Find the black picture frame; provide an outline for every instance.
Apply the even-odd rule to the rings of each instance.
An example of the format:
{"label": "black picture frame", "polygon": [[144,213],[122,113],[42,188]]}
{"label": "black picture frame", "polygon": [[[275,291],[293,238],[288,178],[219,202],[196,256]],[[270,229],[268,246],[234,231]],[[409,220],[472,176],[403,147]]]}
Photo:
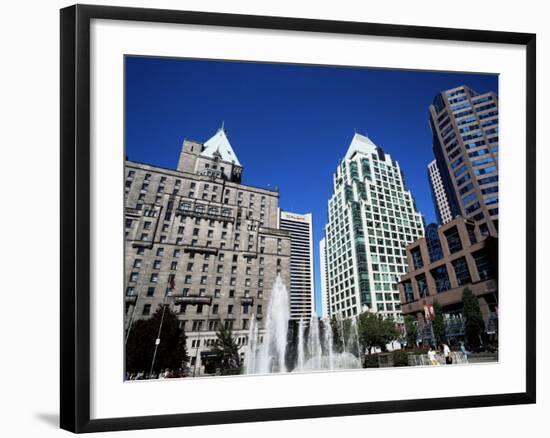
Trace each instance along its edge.
{"label": "black picture frame", "polygon": [[[282,17],[275,17],[104,6],[75,5],[61,10],[60,28],[61,152],[61,272],[60,308],[61,314],[60,427],[76,433],[280,420],[322,417],[496,406],[536,403],[536,223],[536,34],[335,21]],[[342,404],[177,414],[119,418],[90,419],[90,159],[90,23],[92,19],[104,19],[284,30],[346,34],[512,44],[526,46],[526,130],[527,164],[526,288],[526,391],[515,393]]]}

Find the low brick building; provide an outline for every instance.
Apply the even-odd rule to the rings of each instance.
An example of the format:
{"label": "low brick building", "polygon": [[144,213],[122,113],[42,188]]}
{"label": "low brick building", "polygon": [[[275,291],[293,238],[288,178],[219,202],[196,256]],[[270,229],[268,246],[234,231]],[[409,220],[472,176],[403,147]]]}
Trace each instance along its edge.
{"label": "low brick building", "polygon": [[488,334],[496,333],[498,307],[498,238],[493,235],[482,235],[475,222],[459,216],[442,226],[431,225],[427,227],[426,237],[417,240],[407,246],[408,273],[401,277],[399,288],[403,315],[413,315],[418,322],[420,337],[425,339],[430,337],[424,314],[424,306],[432,304],[436,299],[442,307],[449,338],[460,339],[463,335],[463,313],[462,295],[464,288],[469,287],[478,298]]}

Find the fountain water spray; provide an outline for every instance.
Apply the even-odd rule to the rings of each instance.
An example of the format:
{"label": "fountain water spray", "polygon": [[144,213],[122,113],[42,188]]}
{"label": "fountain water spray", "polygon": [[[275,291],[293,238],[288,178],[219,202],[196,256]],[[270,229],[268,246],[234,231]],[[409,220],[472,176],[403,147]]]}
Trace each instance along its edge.
{"label": "fountain water spray", "polygon": [[[320,320],[314,313],[308,322],[302,319],[298,322],[297,351],[296,364],[288,370],[285,363],[288,343],[288,329],[290,317],[289,306],[289,294],[279,275],[273,287],[270,300],[263,339],[260,343],[260,331],[258,319],[251,317],[245,361],[245,374],[255,374],[280,373],[290,371],[310,371],[361,368],[360,359],[349,352],[350,348],[346,348],[346,344],[355,345],[360,353],[357,329],[351,330],[346,340],[342,319],[338,321],[342,331],[341,337],[343,348],[343,353],[335,352],[333,342],[333,327],[329,320]],[[305,329],[307,322],[309,327],[307,340],[305,334]],[[323,332],[321,337],[320,324]]]}
{"label": "fountain water spray", "polygon": [[254,359],[246,361],[250,365],[246,369],[246,374],[263,373],[261,374],[280,372],[286,372],[285,359],[287,343],[289,314],[289,299],[288,292],[279,274],[274,284],[269,303],[269,308],[266,320],[266,326],[265,333],[262,344],[256,350],[252,350],[251,346],[258,342],[258,333],[252,334],[256,338],[251,342],[249,337],[248,347],[246,354],[255,356]]}
{"label": "fountain water spray", "polygon": [[324,337],[325,351],[327,352],[328,358],[329,370],[334,369],[334,364],[333,341],[333,336],[332,327],[329,319],[324,319],[322,320],[324,332]]}
{"label": "fountain water spray", "polygon": [[304,323],[303,318],[301,318],[298,325],[298,338],[297,365],[296,369],[299,371],[302,371],[304,366],[304,331],[305,327]]}

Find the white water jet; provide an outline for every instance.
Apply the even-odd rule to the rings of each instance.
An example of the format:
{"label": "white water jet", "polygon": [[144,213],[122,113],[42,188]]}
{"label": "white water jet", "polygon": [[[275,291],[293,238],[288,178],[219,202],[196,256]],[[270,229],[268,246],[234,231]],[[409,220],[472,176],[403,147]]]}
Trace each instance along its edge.
{"label": "white water jet", "polygon": [[337,314],[337,323],[339,324],[340,332],[340,338],[342,342],[342,352],[346,354],[347,349],[346,346],[345,333],[343,321],[341,314]]}
{"label": "white water jet", "polygon": [[358,325],[358,317],[356,317],[352,319],[352,330],[355,343],[354,347],[356,348],[357,354],[360,359],[361,355],[361,349],[359,340]]}
{"label": "white water jet", "polygon": [[333,338],[332,327],[329,319],[324,319],[322,320],[324,332],[324,339],[325,351],[327,352],[328,358],[329,370],[333,370],[334,368],[333,342]]}
{"label": "white water jet", "polygon": [[254,372],[255,368],[255,362],[257,350],[258,338],[258,328],[254,313],[250,320],[250,324],[247,345],[245,357],[245,373],[250,374]]}
{"label": "white water jet", "polygon": [[253,368],[247,368],[247,374],[259,373],[263,374],[281,372],[286,372],[285,359],[287,343],[289,314],[289,299],[288,292],[279,274],[274,284],[269,302],[266,323],[265,334],[261,345],[256,353],[250,351],[250,354],[255,355]]}
{"label": "white water jet", "polygon": [[[288,371],[285,364],[288,340],[288,329],[290,317],[289,306],[289,293],[278,275],[272,290],[266,320],[265,330],[261,330],[263,334],[263,342],[259,341],[260,331],[258,321],[253,317],[251,317],[245,361],[245,374],[254,374],[280,373]],[[309,331],[306,338],[305,329],[307,322],[302,319],[298,324],[298,330],[296,354],[296,365],[289,371],[311,371],[360,368],[361,364],[360,359],[350,353],[345,345],[351,342],[358,342],[358,335],[352,341],[352,330],[346,340],[343,322],[340,317],[339,322],[342,332],[341,336],[343,349],[342,354],[334,351],[332,326],[329,320],[320,320],[314,313],[309,321]],[[321,340],[319,324],[323,327],[323,339]]]}
{"label": "white water jet", "polygon": [[322,360],[322,350],[319,333],[319,321],[316,314],[314,312],[310,322],[309,331],[308,341],[309,363],[310,361],[309,367],[313,366],[313,369],[320,369]]}
{"label": "white water jet", "polygon": [[298,325],[298,337],[297,360],[297,371],[302,371],[304,366],[304,322],[302,318],[301,318]]}

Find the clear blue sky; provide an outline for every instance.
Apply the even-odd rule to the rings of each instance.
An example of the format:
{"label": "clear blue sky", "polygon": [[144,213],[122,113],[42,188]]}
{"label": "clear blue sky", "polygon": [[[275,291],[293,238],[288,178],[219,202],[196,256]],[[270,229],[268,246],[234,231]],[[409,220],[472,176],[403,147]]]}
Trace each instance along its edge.
{"label": "clear blue sky", "polygon": [[230,141],[243,167],[243,183],[262,187],[280,187],[280,207],[289,211],[313,214],[316,296],[317,303],[320,293],[318,243],[322,237],[327,215],[327,202],[332,193],[332,175],[348,147],[355,130],[367,135],[401,164],[406,182],[427,222],[435,221],[434,208],[427,179],[426,166],[433,158],[431,147],[431,133],[428,121],[428,108],[434,96],[440,91],[465,84],[479,92],[498,91],[498,77],[494,75],[335,67],[135,57],[126,57],[126,152],[129,160],[175,169],[184,137],[204,142],[212,136],[224,120]]}

